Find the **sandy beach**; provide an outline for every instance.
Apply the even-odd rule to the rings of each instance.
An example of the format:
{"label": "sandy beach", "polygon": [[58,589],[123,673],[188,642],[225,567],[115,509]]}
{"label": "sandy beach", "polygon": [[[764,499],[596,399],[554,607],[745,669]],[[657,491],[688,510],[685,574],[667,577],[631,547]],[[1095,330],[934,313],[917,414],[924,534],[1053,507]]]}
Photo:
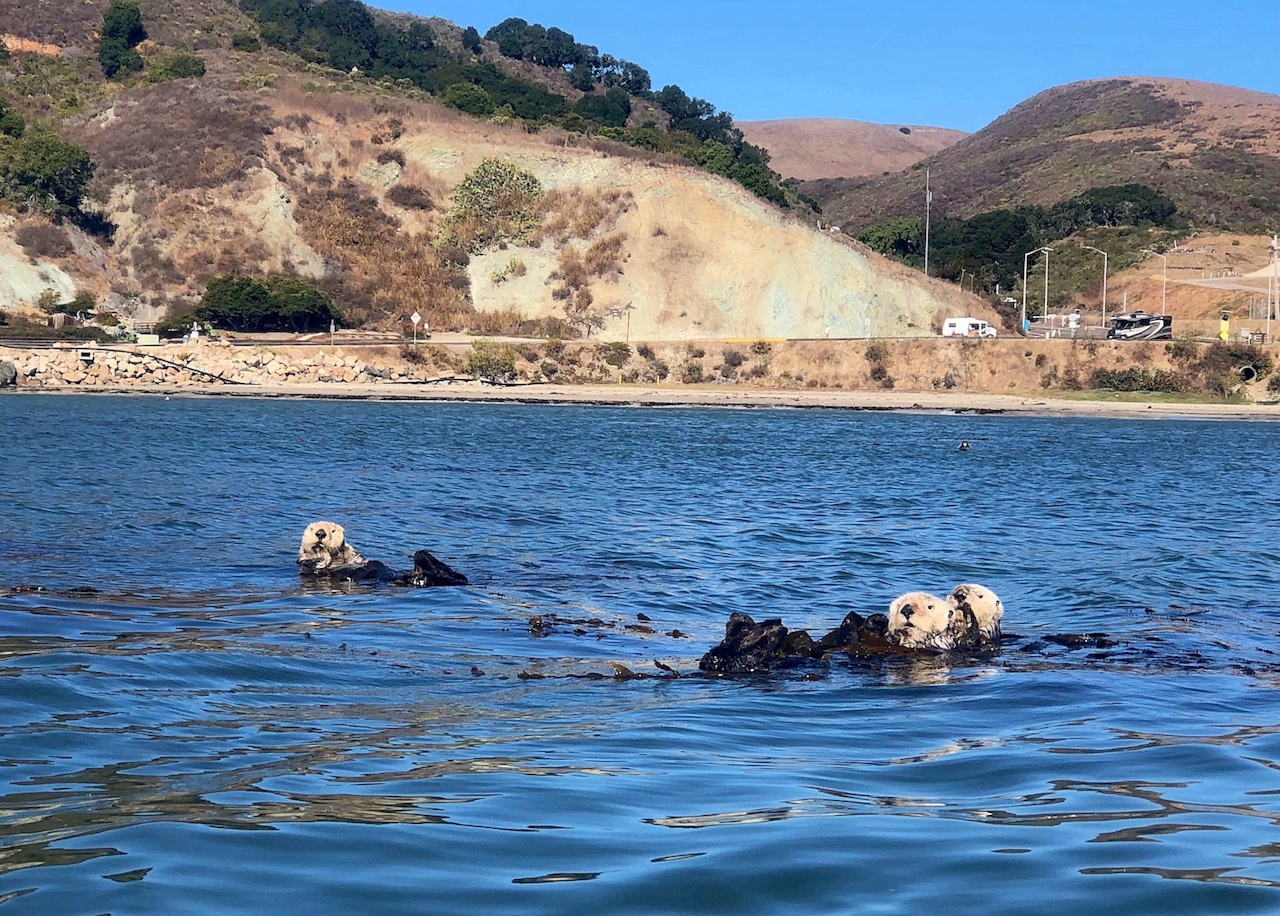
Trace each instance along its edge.
{"label": "sandy beach", "polygon": [[59,389],[18,389],[13,393],[142,395],[147,396],[286,398],[352,400],[466,402],[623,406],[662,408],[689,407],[785,409],[842,409],[847,410],[1081,416],[1138,419],[1189,418],[1231,420],[1280,420],[1280,403],[1180,403],[1094,399],[1074,399],[945,391],[940,392],[768,389],[728,386],[701,387],[687,386],[518,384],[506,386],[471,381],[382,384],[222,384],[132,387],[120,386],[87,387],[83,385]]}

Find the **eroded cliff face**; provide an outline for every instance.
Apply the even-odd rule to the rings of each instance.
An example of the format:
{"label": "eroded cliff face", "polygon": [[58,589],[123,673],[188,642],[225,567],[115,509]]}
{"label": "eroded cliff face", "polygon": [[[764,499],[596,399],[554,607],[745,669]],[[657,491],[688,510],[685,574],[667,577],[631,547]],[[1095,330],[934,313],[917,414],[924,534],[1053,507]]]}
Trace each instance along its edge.
{"label": "eroded cliff face", "polygon": [[[198,86],[154,86],[87,117],[74,134],[100,164],[101,200],[118,229],[100,257],[38,257],[51,279],[60,271],[119,311],[148,320],[197,300],[209,278],[224,274],[298,273],[331,285],[342,307],[372,326],[399,330],[413,310],[427,316],[437,328],[465,329],[487,313],[509,313],[531,318],[591,317],[595,337],[663,340],[931,335],[948,314],[978,314],[994,319],[980,300],[886,260],[837,235],[821,232],[767,204],[727,180],[605,144],[588,146],[553,129],[532,135],[517,127],[475,121],[427,102],[303,91],[296,83],[265,89],[207,81]],[[506,159],[536,176],[550,195],[543,226],[529,244],[509,243],[475,254],[455,276],[429,265],[453,188],[485,159]],[[32,289],[0,287],[0,309],[15,309]],[[185,146],[172,154],[149,147],[176,132]],[[582,276],[571,291],[564,274],[576,269]]]}
{"label": "eroded cliff face", "polygon": [[[634,339],[771,338],[902,336],[929,334],[946,314],[963,314],[983,306],[946,285],[928,281],[854,245],[780,214],[736,185],[683,167],[659,168],[619,159],[584,158],[567,152],[519,151],[510,157],[554,188],[569,186],[599,191],[626,190],[632,197],[632,206],[596,235],[625,234],[619,269],[591,285],[595,305],[606,319],[603,336],[621,336],[628,326]],[[557,315],[559,305],[552,297],[561,250],[546,241],[536,249],[493,251],[471,261],[473,303],[481,310],[515,309],[537,317]],[[514,256],[523,260],[528,271],[521,277],[491,280]]]}

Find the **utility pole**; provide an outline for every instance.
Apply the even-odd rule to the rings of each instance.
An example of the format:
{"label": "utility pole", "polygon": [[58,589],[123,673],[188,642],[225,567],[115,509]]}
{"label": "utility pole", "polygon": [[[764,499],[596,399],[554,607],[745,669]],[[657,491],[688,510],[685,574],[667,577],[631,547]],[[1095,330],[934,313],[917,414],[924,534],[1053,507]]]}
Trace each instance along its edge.
{"label": "utility pole", "polygon": [[927,277],[929,274],[929,252],[930,230],[930,213],[932,197],[932,193],[930,187],[930,170],[926,168],[926,211],[925,244],[924,271]]}

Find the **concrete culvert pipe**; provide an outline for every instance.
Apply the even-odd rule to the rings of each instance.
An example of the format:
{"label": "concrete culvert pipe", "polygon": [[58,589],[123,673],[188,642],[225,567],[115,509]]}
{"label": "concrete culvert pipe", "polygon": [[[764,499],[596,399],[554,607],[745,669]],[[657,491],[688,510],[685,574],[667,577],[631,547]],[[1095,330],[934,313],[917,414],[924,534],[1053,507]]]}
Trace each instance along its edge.
{"label": "concrete culvert pipe", "polygon": [[1256,380],[1258,376],[1257,370],[1251,365],[1245,365],[1240,367],[1236,370],[1239,377],[1244,383],[1250,383]]}

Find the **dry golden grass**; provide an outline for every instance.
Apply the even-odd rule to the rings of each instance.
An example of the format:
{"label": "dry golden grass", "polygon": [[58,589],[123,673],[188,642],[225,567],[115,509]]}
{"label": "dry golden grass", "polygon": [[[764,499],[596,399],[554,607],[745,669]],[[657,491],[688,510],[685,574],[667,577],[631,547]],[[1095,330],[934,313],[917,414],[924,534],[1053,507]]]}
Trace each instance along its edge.
{"label": "dry golden grass", "polygon": [[374,324],[394,324],[416,310],[428,318],[433,327],[454,331],[466,327],[474,313],[466,295],[469,284],[462,264],[431,244],[430,235],[403,233],[397,221],[383,212],[375,200],[350,181],[341,181],[335,189],[307,193],[300,201],[297,215],[302,236],[324,257],[337,266],[331,281],[339,306],[351,321]]}
{"label": "dry golden grass", "polygon": [[635,206],[632,192],[614,190],[603,192],[572,188],[551,190],[545,194],[540,206],[541,225],[535,240],[549,239],[561,244],[571,239],[588,239],[599,230],[608,231],[615,226],[619,217]]}

